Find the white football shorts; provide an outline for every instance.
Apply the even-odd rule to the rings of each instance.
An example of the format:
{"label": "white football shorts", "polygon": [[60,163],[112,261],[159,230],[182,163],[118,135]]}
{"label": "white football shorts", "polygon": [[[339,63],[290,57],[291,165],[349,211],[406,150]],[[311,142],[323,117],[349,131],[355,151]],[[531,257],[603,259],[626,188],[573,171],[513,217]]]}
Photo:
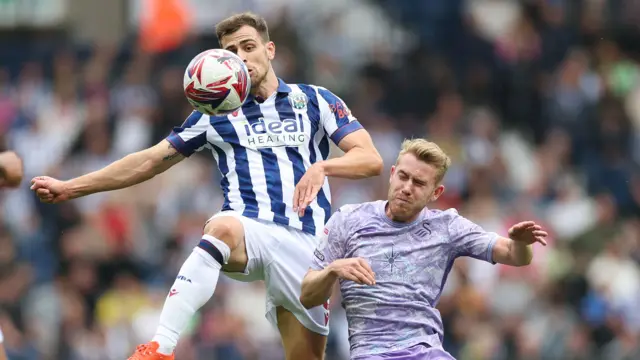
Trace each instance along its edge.
{"label": "white football shorts", "polygon": [[238,281],[249,282],[264,280],[267,289],[266,308],[266,319],[277,328],[276,307],[281,306],[292,313],[304,327],[316,333],[327,336],[329,332],[329,310],[322,305],[308,310],[303,307],[299,300],[302,281],[311,264],[313,253],[319,240],[312,235],[293,228],[260,219],[248,218],[234,211],[223,211],[214,215],[211,219],[223,216],[231,216],[240,220],[244,226],[246,250],[248,257],[248,263],[244,273],[234,272],[222,272],[227,276]]}

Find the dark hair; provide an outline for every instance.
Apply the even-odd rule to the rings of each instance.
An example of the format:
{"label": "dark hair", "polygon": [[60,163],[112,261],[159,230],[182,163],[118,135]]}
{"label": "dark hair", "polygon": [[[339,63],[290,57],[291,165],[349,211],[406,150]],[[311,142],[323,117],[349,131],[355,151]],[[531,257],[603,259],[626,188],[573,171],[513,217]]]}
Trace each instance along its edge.
{"label": "dark hair", "polygon": [[245,13],[236,14],[220,21],[215,28],[218,41],[221,43],[222,38],[239,30],[243,26],[250,26],[257,30],[264,42],[269,42],[269,37],[268,28],[266,20],[262,17],[251,12],[243,12]]}

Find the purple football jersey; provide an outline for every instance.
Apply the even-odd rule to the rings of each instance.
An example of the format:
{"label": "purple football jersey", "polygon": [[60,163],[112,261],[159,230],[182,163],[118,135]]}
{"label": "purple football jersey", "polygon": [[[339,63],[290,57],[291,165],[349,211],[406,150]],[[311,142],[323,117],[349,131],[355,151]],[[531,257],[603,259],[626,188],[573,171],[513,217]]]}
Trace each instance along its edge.
{"label": "purple football jersey", "polygon": [[386,201],[377,201],[354,205],[346,205],[333,215],[327,224],[314,255],[312,269],[321,270],[337,259],[358,257],[366,259],[376,275],[376,286],[360,285],[352,281],[340,280],[340,287],[347,316],[352,359],[366,355],[387,353],[405,349],[423,343],[435,348],[441,348],[444,329],[440,314],[436,307],[448,274],[456,257],[467,256],[492,263],[492,249],[499,235],[483,231],[481,227],[459,215],[455,209],[443,211],[425,209],[413,223],[400,223],[392,221],[385,214]]}
{"label": "purple football jersey", "polygon": [[418,344],[406,349],[394,351],[389,353],[377,354],[372,354],[356,358],[353,360],[456,360],[453,356],[441,348],[433,348],[429,347],[424,344]]}

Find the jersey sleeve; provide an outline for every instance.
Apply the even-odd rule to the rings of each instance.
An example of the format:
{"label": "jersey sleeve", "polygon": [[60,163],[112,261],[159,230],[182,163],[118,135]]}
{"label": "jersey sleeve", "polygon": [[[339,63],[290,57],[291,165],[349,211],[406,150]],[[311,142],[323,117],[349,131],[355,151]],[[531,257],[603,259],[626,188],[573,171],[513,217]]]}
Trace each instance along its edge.
{"label": "jersey sleeve", "polygon": [[344,258],[346,251],[346,232],[344,229],[346,225],[344,220],[346,218],[344,213],[339,210],[331,216],[324,229],[317,247],[314,252],[311,268],[315,270],[322,270],[335,260]]}
{"label": "jersey sleeve", "polygon": [[363,128],[356,118],[351,113],[344,101],[330,91],[322,87],[318,87],[318,93],[320,100],[320,117],[323,128],[332,141],[337,145],[346,136],[358,130]]}
{"label": "jersey sleeve", "polygon": [[466,256],[485,261],[494,264],[492,253],[495,244],[498,238],[498,234],[491,232],[486,232],[483,228],[455,212],[448,226],[450,240],[453,244],[454,250],[457,256]]}
{"label": "jersey sleeve", "polygon": [[175,126],[171,134],[165,139],[176,148],[176,150],[186,157],[190,156],[194,153],[203,149],[208,144],[207,139],[207,133],[210,127],[210,119],[208,115],[205,115],[197,111],[193,111],[179,128]]}

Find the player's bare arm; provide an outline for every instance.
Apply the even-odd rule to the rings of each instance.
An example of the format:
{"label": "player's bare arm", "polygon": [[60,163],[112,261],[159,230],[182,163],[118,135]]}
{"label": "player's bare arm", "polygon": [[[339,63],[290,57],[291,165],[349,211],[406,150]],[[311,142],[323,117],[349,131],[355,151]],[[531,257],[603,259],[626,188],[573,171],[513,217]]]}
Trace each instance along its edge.
{"label": "player's bare arm", "polygon": [[317,163],[323,170],[326,176],[353,179],[360,179],[380,175],[383,168],[383,162],[381,157],[374,145],[369,133],[364,129],[360,129],[346,136],[339,142],[338,146],[345,154],[342,156]]}
{"label": "player's bare arm", "polygon": [[532,221],[527,221],[516,224],[509,229],[509,237],[499,237],[494,246],[492,255],[495,262],[507,265],[516,266],[525,266],[531,263],[533,256],[533,244],[537,242],[545,246],[547,245],[545,238],[548,236],[547,232],[539,225]]}
{"label": "player's bare arm", "polygon": [[339,279],[343,279],[352,281],[362,285],[375,285],[375,275],[367,261],[361,258],[348,258],[335,260],[323,270],[309,270],[303,279],[300,300],[303,306],[308,309],[321,305],[330,298],[335,281]]}
{"label": "player's bare arm", "polygon": [[65,181],[61,181],[50,177],[42,176],[36,177],[31,180],[31,189],[36,192],[41,201],[49,203],[56,203],[100,192],[122,189],[144,182],[165,171],[185,158],[166,140],[164,140],[152,147],[126,156],[97,171]]}
{"label": "player's bare arm", "polygon": [[324,183],[325,176],[353,179],[358,179],[370,177],[381,174],[383,166],[383,162],[381,157],[374,145],[369,133],[365,129],[360,129],[346,136],[339,142],[338,147],[345,153],[343,156],[316,163],[310,167],[295,188],[293,205],[295,210],[302,217],[306,208],[313,200]]}

